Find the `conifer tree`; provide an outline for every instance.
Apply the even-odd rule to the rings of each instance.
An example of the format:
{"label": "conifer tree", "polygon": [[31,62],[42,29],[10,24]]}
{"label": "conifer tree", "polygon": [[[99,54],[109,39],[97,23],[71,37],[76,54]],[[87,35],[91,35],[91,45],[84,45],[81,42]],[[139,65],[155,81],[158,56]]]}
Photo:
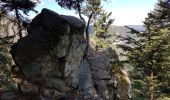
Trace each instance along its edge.
{"label": "conifer tree", "polygon": [[[152,31],[154,31],[155,34],[152,35],[155,35],[154,40],[158,40],[160,44],[160,40],[162,43],[160,46],[161,50],[158,52],[162,55],[156,57],[162,58],[162,62],[160,63],[160,67],[158,72],[157,81],[158,82],[157,87],[160,91],[162,95],[166,94],[170,92],[170,74],[169,76],[170,70],[170,63],[169,65],[170,57],[170,39],[169,41],[170,33],[170,1],[168,0],[159,0],[159,1],[155,8],[152,12],[148,14],[148,18],[146,18],[145,23],[144,21],[145,25],[146,25],[150,24],[150,25],[151,27],[151,28],[147,30]],[[150,23],[152,23],[151,25]],[[161,56],[163,57],[160,57]]]}
{"label": "conifer tree", "polygon": [[108,39],[114,34],[112,33],[110,33],[108,32],[109,28],[112,24],[114,20],[115,19],[110,19],[110,17],[112,13],[112,12],[109,13],[104,11],[103,12],[99,12],[101,13],[98,17],[96,21],[95,19],[94,25],[95,35],[98,41],[97,41],[99,45],[99,47],[104,48],[108,47],[111,43],[112,42]]}
{"label": "conifer tree", "polygon": [[[170,51],[169,47],[170,47],[169,43],[170,43],[169,39],[168,39],[170,35],[169,17],[170,7],[168,2],[166,1],[159,1],[155,9],[150,13],[149,13],[147,18],[146,18],[144,23],[146,28],[146,31],[142,33],[130,28],[133,31],[131,33],[135,36],[133,37],[129,37],[131,36],[125,37],[119,37],[126,43],[123,45],[118,45],[126,52],[122,55],[124,55],[128,58],[127,61],[128,62],[134,66],[134,70],[136,71],[135,75],[132,75],[133,80],[136,86],[137,86],[135,89],[138,93],[144,97],[146,97],[150,99],[148,100],[153,100],[162,94],[168,95],[167,94],[169,93],[169,89],[170,83],[169,81],[170,79],[169,75],[170,71],[169,62],[170,54],[169,56]],[[150,91],[147,94],[146,91]]]}
{"label": "conifer tree", "polygon": [[27,16],[29,15],[27,14],[31,11],[36,12],[38,12],[34,9],[37,3],[32,1],[33,0],[0,0],[0,11],[1,15],[5,15],[9,16],[9,15],[11,12],[14,13],[15,19],[11,21],[17,23],[18,29],[19,30],[18,34],[21,39],[23,37],[21,32],[23,27],[23,26],[27,26],[28,24],[26,20],[25,14]]}
{"label": "conifer tree", "polygon": [[83,7],[82,12],[85,16],[89,17],[91,13],[92,14],[93,14],[92,18],[90,19],[92,19],[91,24],[94,30],[94,34],[96,34],[91,37],[92,39],[93,37],[96,41],[98,45],[98,47],[107,48],[105,47],[109,46],[109,44],[111,44],[109,40],[105,40],[111,36],[112,35],[108,33],[108,30],[112,23],[113,23],[114,19],[112,19],[110,18],[112,13],[113,12],[106,12],[101,5],[101,0],[89,0],[86,2],[86,6]]}

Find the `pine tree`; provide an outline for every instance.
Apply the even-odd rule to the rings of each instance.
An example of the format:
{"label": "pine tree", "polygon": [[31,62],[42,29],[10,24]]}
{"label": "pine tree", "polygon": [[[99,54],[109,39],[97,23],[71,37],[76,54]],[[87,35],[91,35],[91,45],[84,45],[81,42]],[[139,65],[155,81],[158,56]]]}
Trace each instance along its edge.
{"label": "pine tree", "polygon": [[110,19],[110,17],[112,13],[113,12],[109,12],[109,13],[105,11],[101,5],[101,0],[87,0],[86,3],[87,4],[83,7],[82,11],[82,15],[83,14],[88,17],[92,14],[93,14],[92,18],[91,19],[91,24],[94,29],[94,34],[96,34],[90,37],[97,41],[98,47],[100,47],[105,48],[109,46],[109,44],[111,44],[109,40],[105,40],[107,39],[112,35],[108,33],[108,30],[112,23],[113,23],[114,19]]}
{"label": "pine tree", "polygon": [[[170,26],[169,19],[170,7],[168,2],[164,1],[159,1],[155,9],[150,13],[149,13],[147,18],[146,18],[144,23],[146,28],[146,31],[142,33],[130,28],[132,31],[131,33],[135,35],[135,37],[129,37],[131,36],[125,37],[119,37],[123,40],[126,41],[124,45],[118,45],[126,52],[122,55],[124,55],[128,58],[127,61],[128,62],[134,66],[134,69],[136,73],[132,77],[135,84],[138,88],[136,88],[136,91],[141,95],[150,99],[151,100],[153,100],[162,94],[168,95],[169,91],[169,86],[170,86],[169,82],[170,78],[169,76],[170,70],[169,63],[170,51],[169,46],[170,40],[168,39],[170,35]],[[146,91],[150,91],[147,94]]]}
{"label": "pine tree", "polygon": [[111,41],[107,38],[110,38],[113,34],[108,32],[109,28],[112,24],[114,20],[115,19],[110,19],[110,17],[112,13],[113,12],[108,13],[108,12],[103,11],[99,16],[95,22],[94,21],[94,26],[95,34],[98,39],[100,47],[104,48],[108,47],[111,43]]}
{"label": "pine tree", "polygon": [[25,16],[25,15],[28,16],[28,13],[31,11],[38,12],[34,9],[37,3],[32,1],[33,0],[0,0],[0,11],[1,15],[5,15],[9,16],[9,15],[11,12],[14,13],[15,19],[14,19],[11,21],[17,23],[18,29],[18,31],[19,29],[18,34],[20,38],[24,37],[22,36],[22,32],[21,32],[25,25],[26,27],[28,24],[26,20],[27,20]]}
{"label": "pine tree", "polygon": [[153,12],[149,13],[148,16],[149,14],[148,18],[146,18],[145,24],[152,23],[151,26],[152,28],[150,30],[158,33],[154,35],[157,35],[158,39],[162,40],[161,50],[159,51],[162,55],[162,63],[160,63],[160,67],[161,66],[158,70],[159,70],[157,78],[157,80],[159,84],[157,84],[157,88],[161,90],[160,91],[162,95],[166,94],[170,92],[170,74],[169,76],[170,70],[170,63],[169,65],[170,58],[169,60],[170,54],[170,39],[169,41],[170,33],[170,2],[167,0],[160,0],[157,5]]}

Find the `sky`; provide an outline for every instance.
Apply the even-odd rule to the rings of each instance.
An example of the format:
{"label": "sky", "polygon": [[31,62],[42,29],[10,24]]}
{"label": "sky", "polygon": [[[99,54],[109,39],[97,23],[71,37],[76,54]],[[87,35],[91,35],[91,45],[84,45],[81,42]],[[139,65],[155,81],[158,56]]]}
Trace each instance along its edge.
{"label": "sky", "polygon": [[[158,0],[111,0],[111,2],[102,2],[102,5],[105,10],[109,12],[112,12],[112,14],[111,18],[115,19],[115,20],[113,24],[116,25],[120,26],[125,25],[140,25],[144,24],[142,23],[145,19],[147,17],[147,13],[148,13],[154,9],[154,5],[156,4]],[[56,0],[41,0],[41,4],[39,4],[36,8],[40,13],[43,8],[47,8],[52,10],[60,14],[68,15],[72,15],[78,17],[78,15],[76,15],[74,10],[67,10],[63,8],[60,7],[55,1]],[[30,18],[32,18],[37,14],[32,13],[30,13]],[[87,19],[86,17],[85,19]]]}

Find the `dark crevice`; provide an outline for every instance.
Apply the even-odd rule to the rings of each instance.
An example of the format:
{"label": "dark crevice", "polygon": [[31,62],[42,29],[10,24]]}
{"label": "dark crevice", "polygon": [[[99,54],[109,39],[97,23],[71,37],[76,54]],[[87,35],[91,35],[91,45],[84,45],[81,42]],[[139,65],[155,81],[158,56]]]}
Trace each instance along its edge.
{"label": "dark crevice", "polygon": [[65,61],[66,56],[65,58],[65,56],[63,57],[58,58],[59,64],[59,69],[58,69],[62,76],[63,79],[64,75],[64,72],[66,59]]}

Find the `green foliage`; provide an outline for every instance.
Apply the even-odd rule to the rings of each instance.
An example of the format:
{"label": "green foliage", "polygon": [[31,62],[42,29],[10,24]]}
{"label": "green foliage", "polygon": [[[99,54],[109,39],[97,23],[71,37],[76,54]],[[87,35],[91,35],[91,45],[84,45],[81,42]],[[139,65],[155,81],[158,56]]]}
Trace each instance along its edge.
{"label": "green foliage", "polygon": [[94,27],[96,35],[98,38],[106,38],[110,35],[108,34],[106,33],[108,33],[108,29],[111,24],[113,23],[114,19],[110,19],[110,17],[112,13],[113,12],[108,13],[108,12],[103,11],[101,12],[100,13],[100,14],[97,19],[94,23]]}
{"label": "green foliage", "polygon": [[[91,7],[91,11],[92,12],[94,13],[93,20],[94,33],[95,35],[91,38],[95,38],[95,39],[97,43],[99,48],[106,48],[110,46],[111,42],[109,39],[112,35],[112,34],[108,32],[109,27],[110,27],[114,20],[115,19],[111,19],[111,17],[110,19],[112,12],[106,12],[102,7],[100,4],[102,2],[99,0],[95,0],[98,2],[94,3],[95,2],[91,3],[90,2]],[[88,8],[86,9],[89,9],[90,7]],[[92,8],[93,6],[93,10]]]}
{"label": "green foliage", "polygon": [[14,12],[16,16],[17,18],[18,16],[17,20],[22,21],[25,19],[23,15],[22,14],[22,13],[26,15],[29,15],[27,14],[31,11],[38,12],[34,9],[36,5],[36,3],[31,0],[0,0],[1,4],[0,2],[0,12],[4,14],[9,14],[7,13]]}
{"label": "green foliage", "polygon": [[[80,15],[82,14],[88,17],[89,18],[87,23],[86,30],[86,34],[87,42],[89,42],[89,34],[88,30],[90,22],[92,21],[96,24],[94,24],[95,30],[97,34],[96,36],[100,35],[98,36],[101,38],[102,36],[102,39],[100,39],[96,40],[101,42],[96,42],[100,44],[100,47],[108,47],[109,42],[104,40],[104,38],[108,37],[109,36],[108,34],[106,35],[107,32],[109,27],[113,22],[114,21],[113,19],[109,19],[109,18],[111,15],[111,13],[108,13],[104,11],[101,5],[101,0],[56,0],[56,1],[60,6],[70,10],[73,9],[77,11],[78,11],[80,19],[84,22],[85,22],[84,18]],[[88,44],[90,43],[87,43],[87,47],[86,49],[88,48]],[[95,40],[97,39],[94,36]],[[108,0],[103,0],[106,1]],[[86,56],[86,53],[85,54]]]}
{"label": "green foliage", "polygon": [[139,32],[135,30],[130,28],[133,35],[134,36],[121,37],[120,35],[119,37],[122,41],[126,41],[124,45],[117,45],[125,51],[122,55],[127,57],[128,58],[126,62],[128,62],[132,65],[134,66],[134,70],[131,75],[131,76],[133,80],[133,84],[132,85],[134,89],[134,94],[139,97],[143,97],[150,98],[150,100],[154,100],[153,99],[158,97],[162,94],[168,95],[170,91],[169,86],[170,88],[170,79],[169,75],[170,71],[170,64],[169,66],[170,58],[170,39],[169,41],[170,35],[170,29],[169,25],[170,17],[169,15],[170,9],[169,3],[160,1],[152,12],[148,14],[148,16],[145,20],[144,25],[145,23],[146,31],[144,32]]}
{"label": "green foliage", "polygon": [[103,10],[101,6],[101,0],[87,0],[83,6],[82,7],[82,12],[81,13],[88,17],[89,17],[92,12],[93,14],[93,18],[91,19],[95,20],[96,16]]}
{"label": "green foliage", "polygon": [[18,27],[18,31],[17,36],[18,34],[20,38],[24,37],[22,35],[22,30],[27,27],[29,23],[28,24],[28,19],[24,16],[28,16],[28,14],[31,10],[32,11],[37,13],[38,12],[34,9],[37,3],[36,3],[31,0],[0,0],[0,11],[1,15],[11,16],[10,15],[11,13],[13,17],[16,17],[11,21],[14,22]]}
{"label": "green foliage", "polygon": [[34,8],[36,5],[37,4],[30,0],[0,0],[1,4],[0,10],[1,8],[2,11],[9,12],[10,12],[16,9],[23,11],[24,14],[28,14],[28,12],[32,10],[33,11],[35,11]]}
{"label": "green foliage", "polygon": [[7,42],[5,38],[5,41],[4,39],[0,39],[0,91],[4,91],[17,89],[16,88],[16,87],[13,81],[12,82],[11,66],[13,65],[13,61],[11,56],[9,52],[9,48],[7,43],[6,45]]}
{"label": "green foliage", "polygon": [[99,49],[100,48],[106,48],[110,46],[111,42],[109,40],[105,40],[97,37],[95,35],[90,37],[93,39],[94,39]]}
{"label": "green foliage", "polygon": [[111,42],[109,39],[113,34],[108,32],[109,27],[110,27],[114,20],[115,19],[110,19],[112,12],[109,13],[102,9],[103,8],[99,6],[98,8],[99,10],[96,9],[95,15],[94,15],[93,19],[94,23],[93,21],[94,33],[95,35],[91,38],[94,38],[95,39],[97,43],[99,48],[106,48],[110,46]]}
{"label": "green foliage", "polygon": [[77,11],[78,5],[79,5],[83,3],[85,1],[83,0],[56,0],[56,1],[60,6],[65,8],[68,9],[76,9]]}

